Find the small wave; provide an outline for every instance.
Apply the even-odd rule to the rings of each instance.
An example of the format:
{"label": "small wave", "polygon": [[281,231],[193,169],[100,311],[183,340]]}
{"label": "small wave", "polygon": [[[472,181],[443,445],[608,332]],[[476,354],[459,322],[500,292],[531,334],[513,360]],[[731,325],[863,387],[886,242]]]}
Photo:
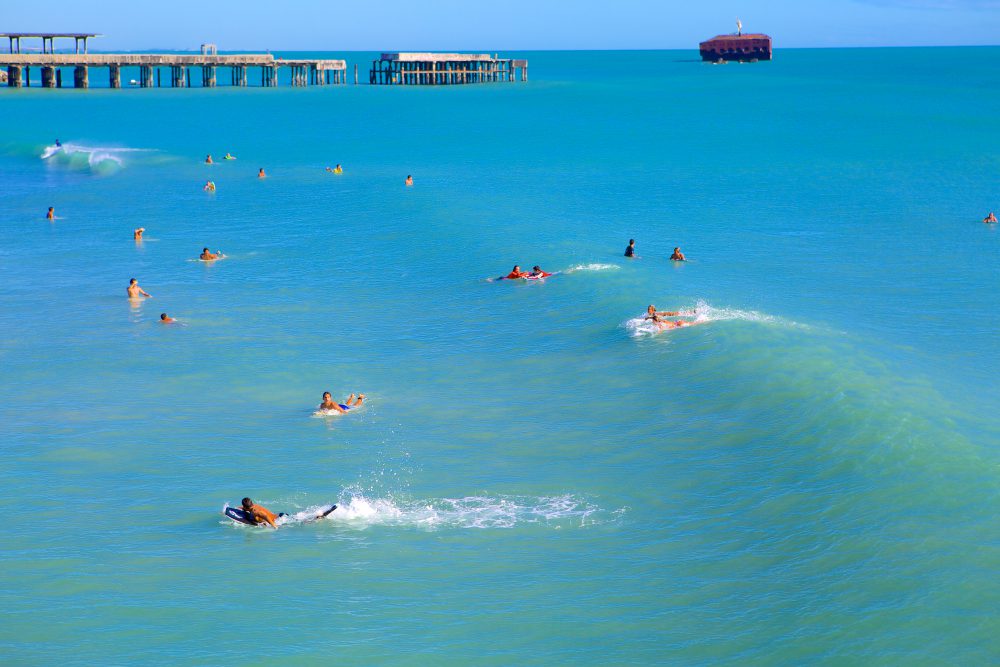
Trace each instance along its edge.
{"label": "small wave", "polygon": [[[571,494],[543,497],[521,496],[475,496],[417,501],[403,501],[391,498],[370,499],[360,494],[351,494],[349,500],[338,502],[338,508],[322,520],[362,529],[374,526],[412,527],[433,530],[452,528],[464,529],[509,528],[522,524],[573,525],[593,525],[606,520],[607,516],[621,514],[625,509],[607,512]],[[330,505],[314,505],[283,518],[282,526],[311,521]]]}
{"label": "small wave", "polygon": [[564,272],[569,273],[580,271],[594,271],[615,270],[621,268],[617,265],[613,264],[592,263],[588,264],[581,264],[571,267]]}
{"label": "small wave", "polygon": [[88,146],[82,144],[64,143],[60,146],[52,145],[46,146],[41,155],[41,159],[70,168],[80,169],[87,168],[96,173],[107,173],[122,168],[125,164],[125,155],[129,153],[149,152],[153,149]]}
{"label": "small wave", "polygon": [[[778,321],[775,317],[754,311],[725,308],[716,308],[703,301],[698,301],[693,309],[693,317],[689,320],[695,323],[702,323],[715,321],[740,320],[769,323],[774,323]],[[665,331],[655,323],[645,319],[645,314],[628,320],[623,325],[632,337],[639,337],[659,334]]]}

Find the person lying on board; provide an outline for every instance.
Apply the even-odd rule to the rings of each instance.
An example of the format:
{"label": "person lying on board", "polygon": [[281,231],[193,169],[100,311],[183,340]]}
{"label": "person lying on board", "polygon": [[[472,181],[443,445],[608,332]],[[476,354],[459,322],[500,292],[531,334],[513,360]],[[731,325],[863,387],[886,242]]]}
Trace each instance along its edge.
{"label": "person lying on board", "polygon": [[346,413],[347,411],[362,406],[365,397],[364,394],[356,394],[352,393],[344,403],[338,403],[333,401],[330,392],[324,392],[322,396],[322,402],[318,405],[318,410],[325,411],[334,411],[342,413]]}
{"label": "person lying on board", "polygon": [[530,274],[521,271],[519,265],[515,265],[510,273],[503,278],[510,279],[518,279],[527,277]]}
{"label": "person lying on board", "polygon": [[544,278],[553,275],[552,273],[546,272],[541,269],[538,265],[535,265],[530,273],[529,273],[524,277],[533,278]]}
{"label": "person lying on board", "polygon": [[695,315],[695,311],[657,311],[654,305],[650,304],[647,309],[647,316],[643,319],[658,321],[657,317],[676,317],[691,316]]}
{"label": "person lying on board", "polygon": [[273,528],[278,529],[275,521],[278,517],[277,515],[266,508],[256,504],[248,497],[244,497],[241,504],[246,517],[256,525],[266,523]]}

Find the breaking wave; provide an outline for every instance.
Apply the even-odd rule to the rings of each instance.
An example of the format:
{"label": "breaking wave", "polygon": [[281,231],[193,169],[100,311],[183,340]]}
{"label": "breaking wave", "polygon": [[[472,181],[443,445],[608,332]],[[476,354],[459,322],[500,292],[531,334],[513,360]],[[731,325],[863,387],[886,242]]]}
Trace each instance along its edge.
{"label": "breaking wave", "polygon": [[58,146],[54,144],[45,147],[40,157],[50,163],[73,169],[88,169],[94,173],[103,174],[112,173],[125,166],[128,154],[149,152],[153,149],[90,146],[73,143],[64,143]]}

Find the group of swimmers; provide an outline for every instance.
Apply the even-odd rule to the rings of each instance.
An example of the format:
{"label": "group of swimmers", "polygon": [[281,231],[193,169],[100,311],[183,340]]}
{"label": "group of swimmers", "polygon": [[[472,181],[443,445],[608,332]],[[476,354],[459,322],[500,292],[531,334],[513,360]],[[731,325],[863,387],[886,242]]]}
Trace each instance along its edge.
{"label": "group of swimmers", "polygon": [[[635,239],[630,239],[623,255],[628,258],[639,258],[635,253]],[[669,259],[672,261],[686,261],[686,257],[681,251],[679,247],[675,247],[672,254]]]}

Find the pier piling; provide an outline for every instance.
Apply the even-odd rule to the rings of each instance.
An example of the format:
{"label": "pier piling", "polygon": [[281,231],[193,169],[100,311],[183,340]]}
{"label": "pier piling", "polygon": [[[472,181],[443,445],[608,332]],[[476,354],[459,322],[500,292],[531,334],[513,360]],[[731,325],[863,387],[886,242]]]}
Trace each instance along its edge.
{"label": "pier piling", "polygon": [[89,88],[88,68],[87,66],[82,65],[74,67],[74,88]]}
{"label": "pier piling", "polygon": [[111,65],[109,68],[109,87],[117,89],[117,88],[121,88],[121,79],[120,66],[116,65]]}
{"label": "pier piling", "polygon": [[45,88],[51,88],[55,87],[55,67],[43,67],[41,75],[42,79],[42,86]]}

